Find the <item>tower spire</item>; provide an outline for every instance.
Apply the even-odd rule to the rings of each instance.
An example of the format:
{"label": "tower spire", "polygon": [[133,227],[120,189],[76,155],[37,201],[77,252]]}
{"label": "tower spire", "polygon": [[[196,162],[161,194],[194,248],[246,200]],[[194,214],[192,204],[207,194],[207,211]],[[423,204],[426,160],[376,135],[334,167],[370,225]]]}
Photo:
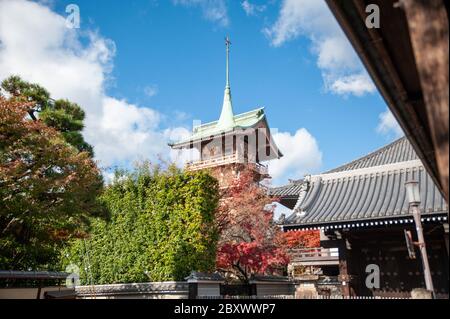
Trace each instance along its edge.
{"label": "tower spire", "polygon": [[225,39],[226,49],[226,84],[222,109],[221,115],[218,123],[218,127],[223,130],[231,128],[235,126],[232,104],[231,91],[229,75],[229,55],[231,43],[228,35]]}
{"label": "tower spire", "polygon": [[229,88],[230,88],[229,73],[229,55],[231,43],[229,38],[228,35],[225,39],[226,49],[226,87]]}

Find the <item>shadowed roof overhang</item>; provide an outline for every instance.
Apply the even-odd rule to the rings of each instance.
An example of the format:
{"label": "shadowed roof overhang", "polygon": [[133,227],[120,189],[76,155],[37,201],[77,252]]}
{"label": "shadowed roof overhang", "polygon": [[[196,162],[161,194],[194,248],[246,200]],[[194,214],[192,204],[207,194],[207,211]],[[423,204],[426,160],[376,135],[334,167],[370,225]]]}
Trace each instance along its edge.
{"label": "shadowed roof overhang", "polygon": [[[446,107],[426,108],[426,93],[423,88],[413,49],[408,22],[404,7],[406,1],[399,1],[402,5],[393,5],[397,1],[375,0],[325,0],[358,54],[386,102],[413,146],[416,152],[440,190],[448,200],[448,36],[447,32],[447,47],[442,46],[443,51],[447,50],[446,68],[438,68],[435,72],[447,79],[447,96]],[[375,4],[379,6],[381,15],[379,29],[370,29],[366,27],[365,22],[367,15],[365,9],[368,4]],[[421,8],[429,8],[428,1],[414,0],[407,2],[408,6],[414,5]],[[448,30],[448,19],[442,19],[441,27]],[[446,115],[446,119],[439,120],[443,116],[437,116],[438,111]],[[428,10],[421,10],[418,14],[428,14]],[[444,10],[448,15],[448,3]],[[427,58],[427,52],[419,52]],[[430,74],[430,80],[437,79]],[[442,156],[445,147],[447,154]],[[435,4],[442,0],[433,0]],[[437,12],[429,10],[431,15]],[[447,160],[447,165],[442,165]]]}

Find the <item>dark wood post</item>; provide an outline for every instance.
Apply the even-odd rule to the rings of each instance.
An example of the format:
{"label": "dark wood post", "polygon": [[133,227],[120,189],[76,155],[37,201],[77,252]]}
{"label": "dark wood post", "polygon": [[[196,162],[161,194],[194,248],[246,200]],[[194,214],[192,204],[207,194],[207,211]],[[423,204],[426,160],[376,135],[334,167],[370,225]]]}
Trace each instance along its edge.
{"label": "dark wood post", "polygon": [[249,296],[257,296],[257,284],[255,283],[251,283],[249,286],[250,290],[249,288],[250,292],[249,290]]}
{"label": "dark wood post", "polygon": [[191,299],[197,299],[198,295],[198,283],[190,282],[188,284],[188,298]]}
{"label": "dark wood post", "polygon": [[336,242],[339,250],[339,281],[341,282],[342,286],[341,285],[342,295],[345,297],[350,297],[351,293],[350,286],[350,277],[348,264],[348,260],[349,256],[346,245],[345,239],[341,239]]}
{"label": "dark wood post", "polygon": [[447,253],[447,259],[449,256],[449,225],[450,224],[446,223],[444,225],[443,223],[444,233],[444,240]]}

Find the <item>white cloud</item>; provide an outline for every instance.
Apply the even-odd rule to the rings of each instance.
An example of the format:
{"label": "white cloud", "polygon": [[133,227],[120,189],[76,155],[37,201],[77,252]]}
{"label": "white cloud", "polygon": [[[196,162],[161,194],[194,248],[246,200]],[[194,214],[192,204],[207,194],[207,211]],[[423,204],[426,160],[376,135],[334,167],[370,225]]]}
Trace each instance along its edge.
{"label": "white cloud", "polygon": [[151,97],[155,96],[159,93],[159,89],[157,85],[153,84],[149,85],[147,85],[143,90],[145,95],[149,97]]}
{"label": "white cloud", "polygon": [[310,0],[283,0],[277,21],[270,27],[263,30],[273,46],[278,47],[289,41],[301,36],[305,36],[309,38],[312,44],[311,49],[313,53],[317,55],[317,65],[321,69],[324,81],[325,88],[332,93],[343,95],[353,94],[359,96],[369,93],[375,92],[375,87],[364,69],[355,52],[324,1]]}
{"label": "white cloud", "polygon": [[176,110],[172,113],[174,113],[174,117],[175,121],[179,122],[183,122],[187,121],[190,117],[191,116],[187,113],[183,111]]}
{"label": "white cloud", "polygon": [[143,108],[128,103],[124,100],[119,100],[105,96],[103,100],[103,115],[99,120],[96,140],[99,141],[95,144],[95,151],[98,158],[102,159],[102,162],[108,165],[118,162],[123,163],[134,160],[141,160],[150,158],[154,159],[156,155],[164,153],[168,151],[166,139],[163,131],[159,129],[160,120],[161,116],[158,112],[148,108]]}
{"label": "white cloud", "polygon": [[94,147],[96,156],[102,166],[127,164],[138,159],[156,159],[159,154],[169,154],[168,143],[170,136],[169,132],[178,128],[161,129],[162,114],[152,109],[131,104],[124,100],[120,100],[107,96],[105,92],[113,65],[115,46],[113,42],[102,37],[96,32],[66,28],[64,17],[53,12],[47,7],[38,3],[21,0],[0,0],[0,80],[16,73],[28,81],[38,83],[48,89],[54,98],[67,98],[81,105],[87,114],[84,136]]}
{"label": "white cloud", "polygon": [[381,134],[385,135],[389,137],[398,138],[404,135],[404,133],[397,121],[389,109],[386,110],[386,111],[380,114],[379,119],[379,123],[377,128],[377,132]]}
{"label": "white cloud", "polygon": [[[198,150],[194,148],[194,149],[175,150],[171,149],[170,152],[170,158],[171,162],[175,163],[179,167],[184,167],[186,163],[198,160],[200,159],[200,154]],[[174,142],[178,141],[185,140],[191,136],[191,131],[185,128],[180,127],[173,129],[169,129],[165,131],[165,135],[170,142]]]}
{"label": "white cloud", "polygon": [[242,1],[241,5],[247,16],[253,16],[258,14],[259,13],[264,12],[267,8],[267,6],[265,5],[259,5],[249,2],[251,1],[245,0],[243,1]]}
{"label": "white cloud", "polygon": [[292,210],[285,206],[277,202],[274,202],[273,205],[275,206],[273,219],[276,221],[278,221],[283,213],[285,217],[286,217],[290,216],[293,212]]}
{"label": "white cloud", "polygon": [[286,132],[277,132],[272,135],[277,145],[285,156],[278,160],[273,160],[268,163],[269,167],[269,172],[272,177],[272,185],[278,185],[287,183],[288,179],[298,179],[302,178],[307,174],[311,174],[317,172],[320,168],[322,164],[322,153],[315,138],[305,129],[301,128],[293,135]]}
{"label": "white cloud", "polygon": [[330,83],[332,91],[336,93],[341,95],[352,94],[356,96],[362,96],[373,89],[373,82],[366,75],[362,74],[353,74],[355,75],[344,76],[335,79]]}
{"label": "white cloud", "polygon": [[171,0],[176,5],[180,5],[188,7],[197,7],[201,8],[204,17],[208,20],[217,23],[222,26],[228,26],[229,22],[228,11],[226,4],[226,0]]}

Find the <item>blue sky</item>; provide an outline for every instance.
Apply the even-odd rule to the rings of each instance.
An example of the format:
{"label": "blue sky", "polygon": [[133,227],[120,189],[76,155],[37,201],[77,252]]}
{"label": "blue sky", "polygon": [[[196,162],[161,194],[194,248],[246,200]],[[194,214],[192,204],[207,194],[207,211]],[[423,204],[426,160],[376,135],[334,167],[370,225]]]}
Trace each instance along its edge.
{"label": "blue sky", "polygon": [[[301,174],[323,171],[352,160],[389,142],[401,134],[385,103],[376,90],[343,36],[325,5],[318,0],[275,0],[257,1],[195,0],[73,1],[57,0],[32,3],[20,0],[13,6],[9,0],[0,0],[5,18],[11,17],[0,33],[0,60],[9,62],[0,63],[0,78],[14,73],[43,84],[57,97],[70,97],[85,106],[92,121],[87,127],[86,137],[96,148],[99,159],[108,165],[128,166],[134,159],[153,158],[159,153],[165,153],[165,142],[186,133],[194,120],[211,121],[219,118],[225,82],[225,55],[224,36],[229,35],[232,41],[231,58],[231,81],[234,111],[238,114],[264,105],[271,126],[279,131],[284,154],[293,154],[285,163],[277,168],[276,184],[286,182],[287,178],[301,178]],[[80,29],[64,30],[62,24],[66,7],[70,2],[79,5],[81,20]],[[22,50],[39,51],[33,61],[21,61],[14,50],[21,46]],[[45,37],[44,43],[20,41],[21,37],[37,30],[44,31],[34,36]],[[12,17],[20,12],[35,18],[26,25],[21,19],[13,21]],[[138,145],[157,144],[163,141],[160,146],[146,148]],[[62,68],[60,78],[50,72]],[[60,67],[55,61],[65,54]],[[126,138],[122,136],[127,130],[133,131]],[[104,103],[101,111],[95,104]]]}

